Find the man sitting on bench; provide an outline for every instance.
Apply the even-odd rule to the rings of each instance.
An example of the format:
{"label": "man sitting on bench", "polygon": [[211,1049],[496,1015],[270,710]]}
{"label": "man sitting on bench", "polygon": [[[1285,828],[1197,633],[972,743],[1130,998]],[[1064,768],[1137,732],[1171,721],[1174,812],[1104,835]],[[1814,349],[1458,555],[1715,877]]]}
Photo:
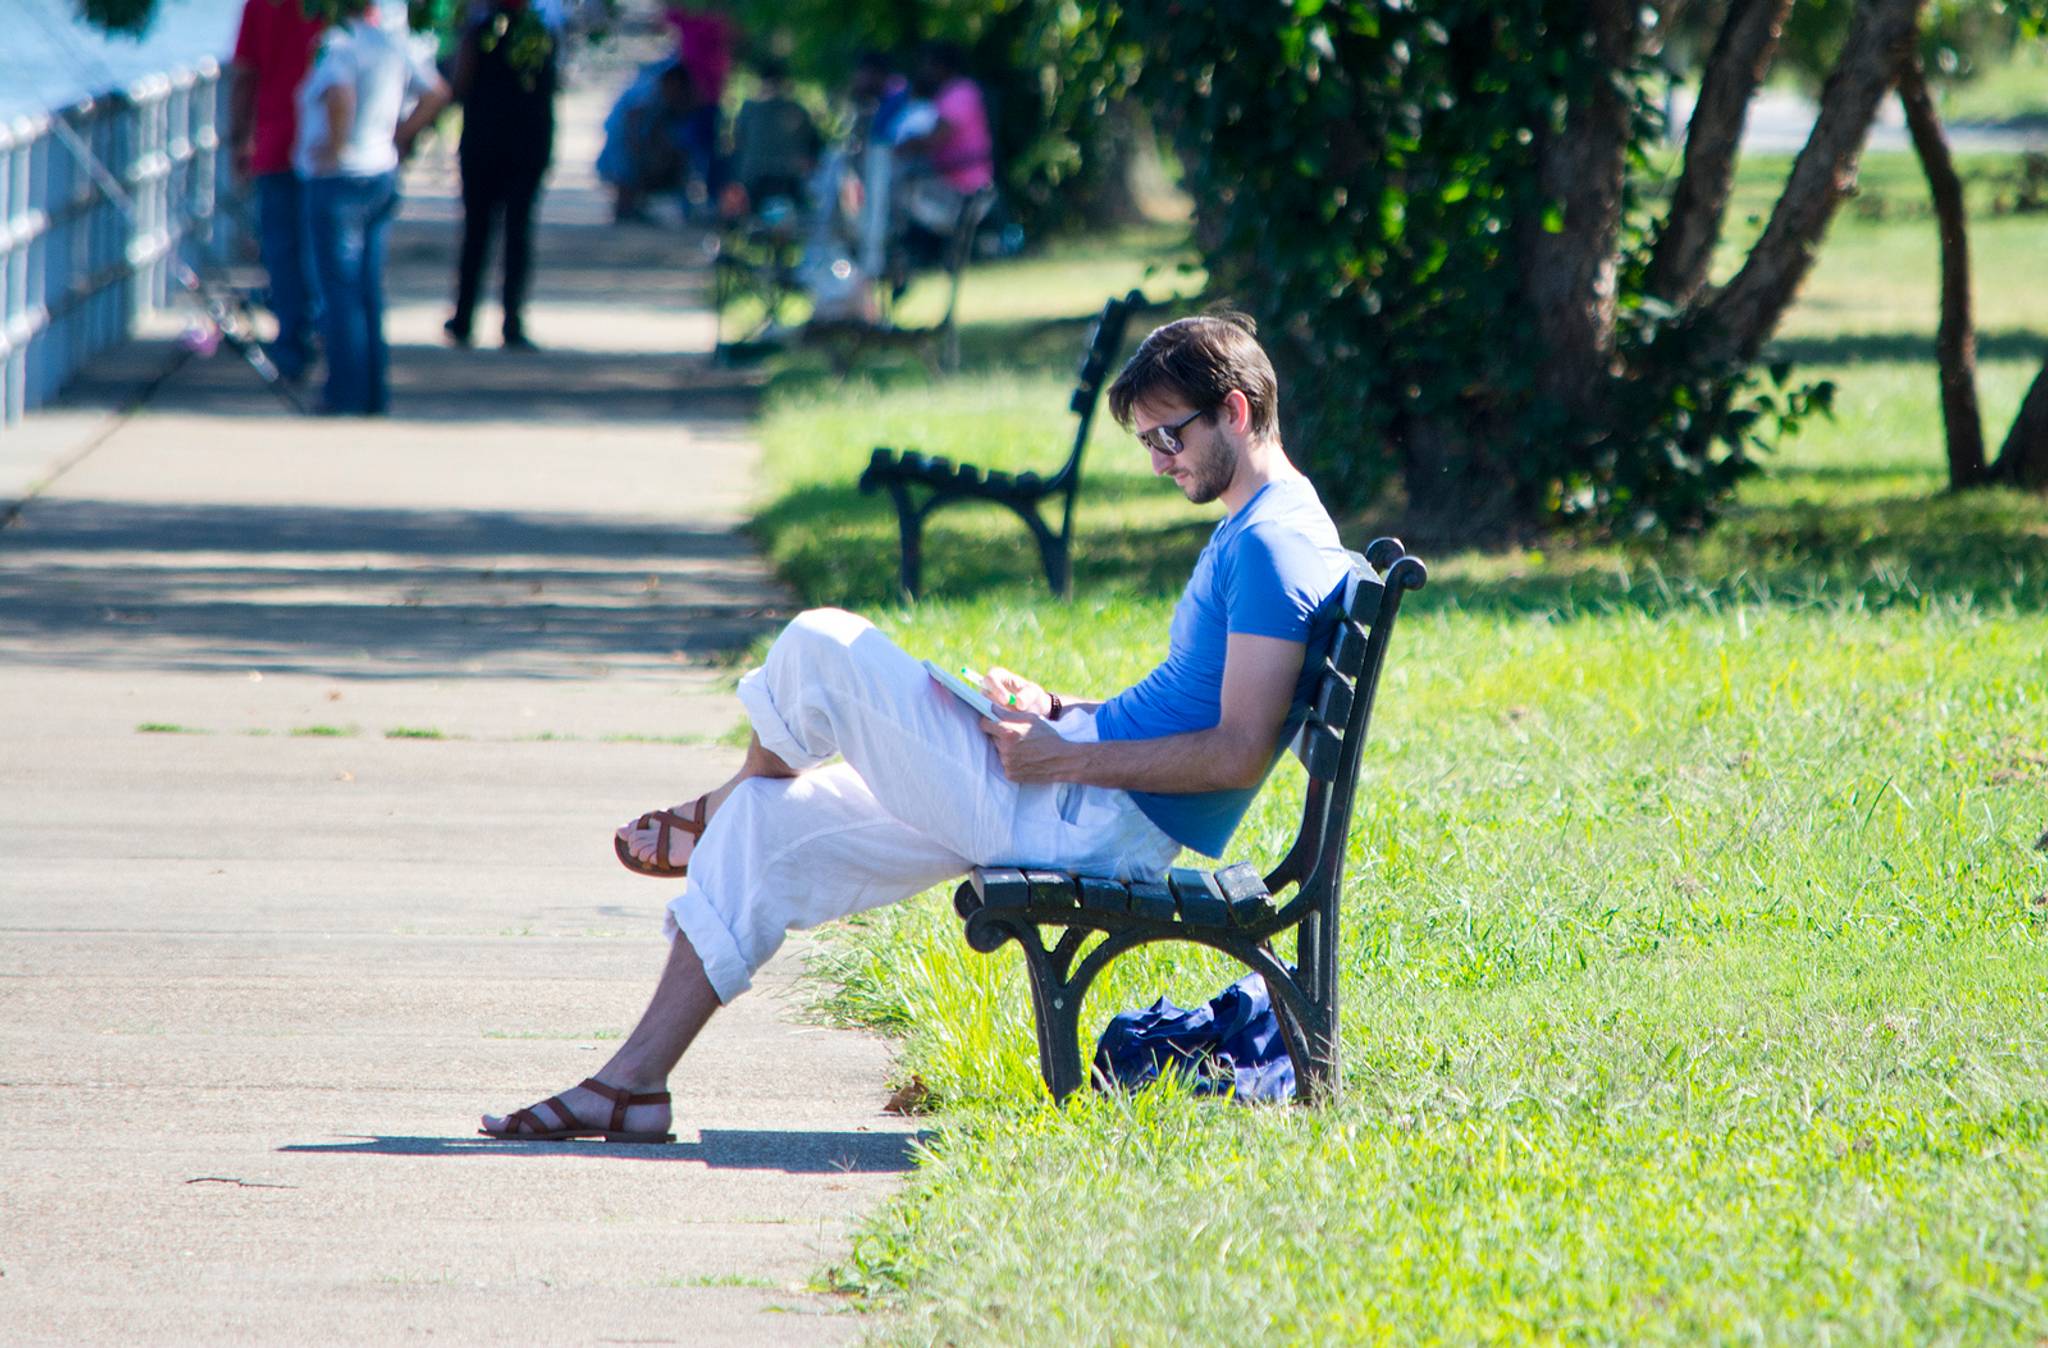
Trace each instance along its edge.
{"label": "man sitting on bench", "polygon": [[836,610],[809,611],[792,621],[738,689],[754,729],[741,771],[703,797],[619,828],[614,846],[624,864],[644,874],[688,879],[668,908],[671,955],[642,1019],[611,1059],[583,1084],[528,1109],[482,1120],[485,1135],[516,1140],[669,1141],[668,1076],[716,1008],[740,994],[792,930],[909,897],[979,865],[1018,865],[1156,881],[1183,846],[1218,857],[1298,724],[1314,679],[1307,658],[1332,629],[1350,562],[1313,487],[1287,458],[1278,433],[1276,377],[1247,320],[1227,315],[1182,319],[1151,332],[1109,388],[1110,408],[1192,503],[1222,502],[1228,512],[1202,552],[1171,620],[1167,658],[1139,683],[1100,704],[1059,697],[1017,674],[992,669],[985,687],[1004,715],[987,721],[935,682],[922,664],[856,615]]}

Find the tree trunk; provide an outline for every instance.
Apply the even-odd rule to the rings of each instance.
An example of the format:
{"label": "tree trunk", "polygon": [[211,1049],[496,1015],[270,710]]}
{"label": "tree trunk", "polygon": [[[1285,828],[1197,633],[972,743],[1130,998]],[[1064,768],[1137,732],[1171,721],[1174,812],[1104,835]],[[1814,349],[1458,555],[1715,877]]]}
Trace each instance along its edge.
{"label": "tree trunk", "polygon": [[1902,63],[1897,86],[1909,131],[1931,191],[1940,236],[1941,306],[1937,345],[1941,398],[1951,489],[1958,490],[1980,485],[1987,479],[1984,440],[1976,386],[1976,347],[1971,305],[1971,287],[1966,213],[1962,185],[1953,165],[1943,127],[1927,84],[1921,61],[1915,53]]}
{"label": "tree trunk", "polygon": [[1774,60],[1792,0],[1733,0],[1704,70],[1699,97],[1687,130],[1683,170],[1650,263],[1646,290],[1676,307],[1689,303],[1706,283],[1733,181],[1738,151],[1749,105]]}
{"label": "tree trunk", "polygon": [[2005,441],[1991,476],[1997,482],[2040,492],[2048,492],[2048,361],[2031,385]]}
{"label": "tree trunk", "polygon": [[1825,85],[1815,126],[1797,159],[1766,229],[1736,277],[1707,305],[1705,313],[1710,329],[1704,354],[1714,359],[1747,365],[1752,362],[1799,291],[1838,203],[1854,185],[1858,160],[1877,106],[1892,84],[1916,34],[1919,16],[1928,0],[1858,0],[1842,53]]}
{"label": "tree trunk", "polygon": [[1123,98],[1109,103],[1102,117],[1085,131],[1077,127],[1074,134],[1085,158],[1080,172],[1060,189],[1066,198],[1062,208],[1084,229],[1102,230],[1135,224],[1145,217],[1130,180],[1137,147],[1149,133],[1139,117],[1136,104]]}
{"label": "tree trunk", "polygon": [[[1563,228],[1553,231],[1532,220],[1523,222],[1523,284],[1544,354],[1537,372],[1537,387],[1552,402],[1581,417],[1591,412],[1613,356],[1617,293],[1618,245],[1631,109],[1613,83],[1603,80],[1585,97],[1573,100],[1560,133],[1542,133],[1537,148],[1539,178],[1544,199],[1562,204]],[[1627,68],[1637,45],[1636,6],[1628,0],[1593,0],[1586,21],[1606,63],[1615,71]]]}

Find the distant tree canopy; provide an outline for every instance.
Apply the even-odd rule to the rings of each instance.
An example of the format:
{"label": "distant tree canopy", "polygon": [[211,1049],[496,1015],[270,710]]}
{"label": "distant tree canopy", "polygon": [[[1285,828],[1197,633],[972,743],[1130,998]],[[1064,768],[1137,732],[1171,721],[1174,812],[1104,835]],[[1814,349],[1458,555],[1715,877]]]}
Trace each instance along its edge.
{"label": "distant tree canopy", "polygon": [[1125,0],[1121,30],[1148,53],[1136,88],[1175,138],[1201,218],[1199,236],[1216,284],[1254,309],[1288,376],[1290,438],[1356,501],[1399,479],[1412,509],[1483,531],[1561,517],[1589,517],[1623,529],[1700,526],[1745,472],[1762,437],[1825,404],[1830,390],[1790,388],[1782,368],[1763,378],[1751,368],[1806,273],[1902,54],[1911,45],[1925,0],[1859,0],[1821,100],[1820,117],[1763,235],[1727,285],[1708,285],[1746,108],[1777,52],[1791,0],[1730,0],[1714,34],[1682,166],[1668,193],[1651,180],[1649,153],[1663,135],[1658,59],[1675,0],[1432,0],[1417,4],[1298,0],[1291,8],[1189,7],[1172,0]]}

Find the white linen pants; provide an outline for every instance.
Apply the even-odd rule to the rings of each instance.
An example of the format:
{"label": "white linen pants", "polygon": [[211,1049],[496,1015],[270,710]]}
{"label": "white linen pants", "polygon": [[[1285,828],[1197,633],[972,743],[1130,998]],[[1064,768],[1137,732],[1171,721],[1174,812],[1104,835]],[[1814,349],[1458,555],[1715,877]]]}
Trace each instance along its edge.
{"label": "white linen pants", "polygon": [[[801,613],[775,640],[762,667],[744,675],[737,690],[762,745],[800,773],[789,779],[752,778],[740,784],[711,819],[691,855],[685,891],[669,903],[665,931],[688,938],[722,1003],[748,989],[752,974],[778,950],[788,932],[909,897],[979,865],[1029,866],[1156,880],[1180,849],[1123,791],[1070,783],[1020,785],[1008,779],[974,712],[932,680],[924,667],[861,617],[830,608]],[[1093,739],[1092,716],[1070,712],[1053,725],[1070,739]]]}

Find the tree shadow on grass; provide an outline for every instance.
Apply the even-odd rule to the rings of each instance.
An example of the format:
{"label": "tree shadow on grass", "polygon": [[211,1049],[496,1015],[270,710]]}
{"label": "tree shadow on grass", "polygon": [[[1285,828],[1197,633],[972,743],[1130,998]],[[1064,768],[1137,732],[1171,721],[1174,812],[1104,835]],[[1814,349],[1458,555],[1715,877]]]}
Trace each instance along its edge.
{"label": "tree shadow on grass", "polygon": [[[863,495],[851,481],[845,486],[812,485],[789,492],[755,517],[751,530],[808,603],[852,607],[897,601],[900,545],[895,511],[885,494]],[[1158,526],[1091,526],[1087,512],[1158,496],[1158,486],[1125,476],[1109,476],[1097,483],[1084,479],[1072,561],[1076,592],[1112,585],[1129,594],[1168,596],[1178,593],[1215,521],[1200,515]],[[1013,511],[993,503],[952,504],[927,518],[923,540],[923,589],[927,596],[966,600],[1002,593],[1044,597],[1046,584],[1036,541]],[[1059,502],[1052,501],[1045,514],[1057,529]]]}
{"label": "tree shadow on grass", "polygon": [[[776,396],[798,396],[828,393],[854,378],[882,392],[930,387],[952,377],[1052,375],[1075,379],[1097,314],[1090,312],[1046,319],[959,324],[960,361],[954,373],[934,375],[925,348],[907,337],[863,350],[847,375],[834,368],[825,350],[800,344],[786,351],[770,378],[770,388]],[[1144,309],[1131,318],[1122,348],[1109,365],[1111,377],[1148,329],[1194,307],[1196,302],[1176,300]]]}
{"label": "tree shadow on grass", "polygon": [[1653,616],[1763,602],[1834,609],[1924,609],[1952,604],[2030,613],[2048,612],[2048,501],[2016,492],[1987,491],[1838,502],[1806,500],[1741,507],[1703,538],[1618,548],[1563,548],[1545,561],[1499,575],[1478,564],[1465,571],[1446,567],[1411,603],[1420,611],[1445,608],[1558,617],[1631,611]]}
{"label": "tree shadow on grass", "polygon": [[695,1162],[713,1169],[776,1171],[789,1174],[902,1173],[915,1167],[915,1148],[932,1136],[927,1132],[914,1133],[732,1129],[703,1129],[695,1142],[660,1144],[612,1144],[594,1140],[563,1142],[514,1142],[481,1137],[363,1136],[346,1142],[290,1144],[276,1148],[280,1153],[371,1156],[545,1158],[574,1157],[646,1161]]}
{"label": "tree shadow on grass", "polygon": [[[1871,362],[1932,363],[1936,356],[1936,339],[1932,332],[1858,332],[1818,336],[1781,338],[1770,344],[1770,358],[1790,360],[1797,365]],[[2048,333],[2026,329],[1998,329],[1976,333],[1976,354],[1980,361],[2011,359],[2039,360],[2048,353]]]}
{"label": "tree shadow on grass", "polygon": [[[1762,603],[1876,610],[1957,604],[2030,613],[2048,612],[2048,501],[2011,491],[1745,504],[1702,538],[1605,545],[1559,535],[1540,553],[1489,553],[1409,537],[1408,546],[1436,568],[1428,588],[1408,600],[1409,612],[1456,610],[1568,618],[1622,612],[1653,615]],[[800,489],[768,508],[756,525],[776,547],[778,565],[810,602],[859,607],[896,601],[899,548],[894,513],[885,497],[863,497],[851,486]],[[1167,599],[1179,593],[1214,522],[1203,517],[1163,524],[1091,521],[1085,510],[1141,498],[1146,483],[1113,477],[1083,487],[1084,509],[1073,553],[1076,597],[1106,592]],[[962,506],[940,511],[927,524],[924,552],[924,594],[946,602],[1008,597],[1021,605],[1049,602],[1038,553],[1023,525],[1000,506]],[[1804,475],[1850,496],[1856,483],[1897,477],[1896,470],[1821,469]],[[1399,515],[1376,512],[1345,528],[1346,543],[1357,549],[1378,534],[1401,534]]]}

